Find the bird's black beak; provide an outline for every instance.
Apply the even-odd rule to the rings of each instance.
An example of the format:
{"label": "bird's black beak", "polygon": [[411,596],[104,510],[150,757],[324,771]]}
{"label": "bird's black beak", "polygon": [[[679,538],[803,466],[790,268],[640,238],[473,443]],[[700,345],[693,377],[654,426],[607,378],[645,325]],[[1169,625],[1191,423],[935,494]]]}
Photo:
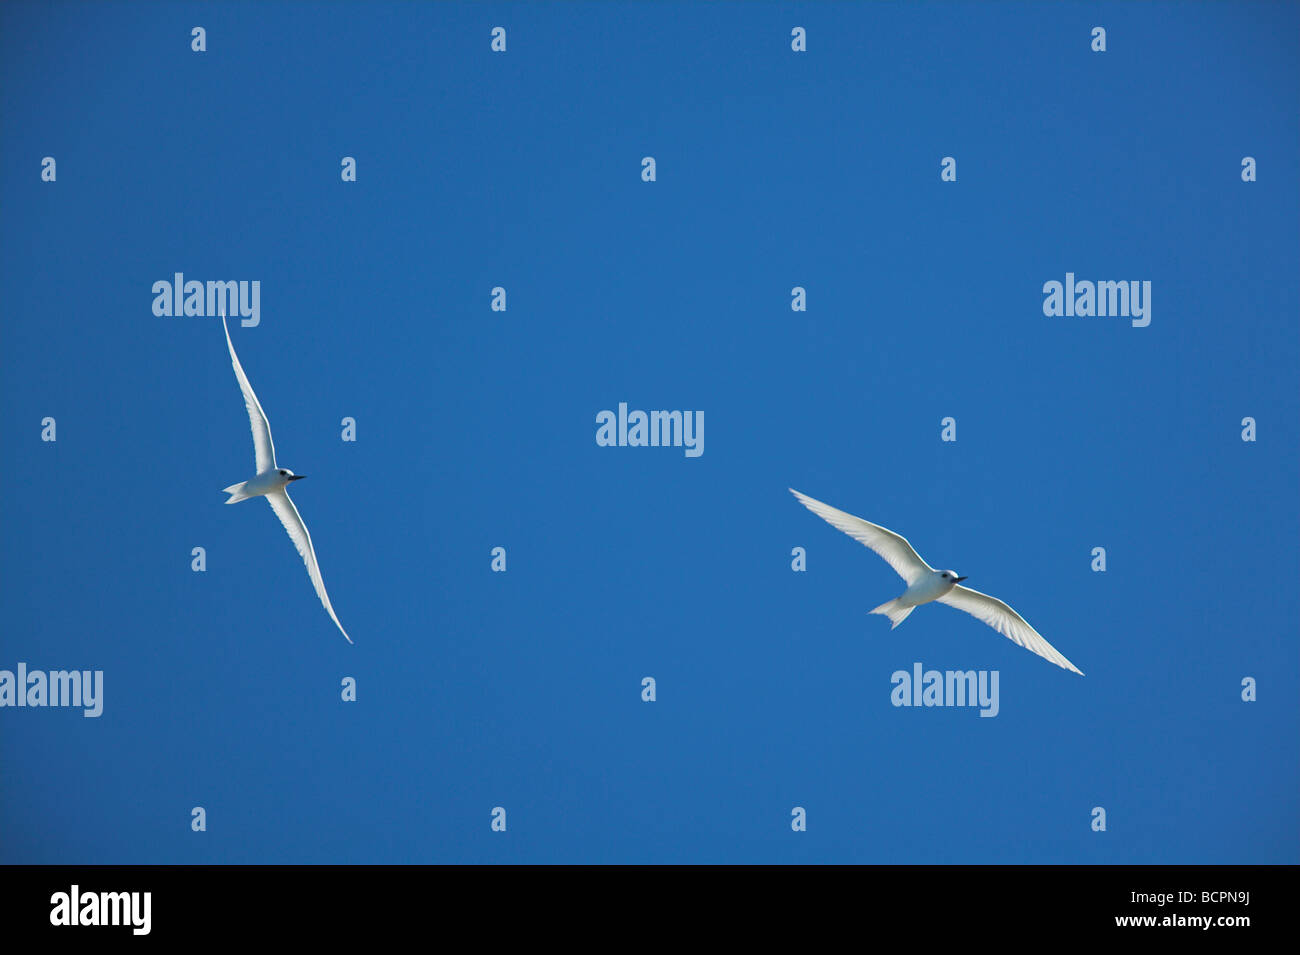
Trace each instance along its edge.
{"label": "bird's black beak", "polygon": [[306,477],[306,475],[294,475],[288,478],[289,481],[295,481]]}
{"label": "bird's black beak", "polygon": [[958,577],[954,579],[954,583],[959,583],[969,578],[966,576],[961,576],[963,577]]}

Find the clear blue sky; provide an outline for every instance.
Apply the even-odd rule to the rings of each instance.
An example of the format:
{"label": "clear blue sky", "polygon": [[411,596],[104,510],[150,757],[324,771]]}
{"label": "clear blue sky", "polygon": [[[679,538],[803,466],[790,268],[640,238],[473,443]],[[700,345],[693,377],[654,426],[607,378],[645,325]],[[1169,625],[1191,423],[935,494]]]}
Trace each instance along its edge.
{"label": "clear blue sky", "polygon": [[[0,441],[4,451],[0,522],[0,669],[103,669],[105,710],[0,709],[0,862],[1298,862],[1300,367],[1297,4],[619,4],[6,4],[0,5]],[[231,332],[271,422],[281,465],[310,476],[293,487],[351,647],[328,620],[286,535],[263,501],[224,507],[220,488],[252,476],[251,438],[217,319],[154,316],[152,283],[186,277],[261,281],[261,325]],[[1088,676],[1070,675],[947,607],[920,608],[896,631],[866,611],[902,590],[886,564],[800,507],[787,486],[903,532],[930,561],[1009,601]],[[619,405],[705,411],[705,453],[596,446],[595,414]],[[1001,712],[892,707],[890,675],[919,661],[928,668],[999,670]],[[1152,322],[1043,316],[1043,282],[1078,278],[1151,280]],[[507,53],[490,52],[491,27],[507,28]],[[790,51],[791,27],[807,28],[808,52]],[[357,158],[358,182],[340,181],[341,157]],[[957,158],[958,182],[939,181],[943,156]],[[492,807],[507,808],[508,832],[489,830]],[[957,443],[939,441],[942,417],[957,419]],[[1241,182],[1242,156],[1258,160],[1258,182]],[[807,288],[808,312],[790,311],[793,286]],[[507,572],[490,572],[492,547],[507,548]],[[507,288],[507,312],[489,310],[492,287]],[[190,51],[193,26],[207,28],[207,52]],[[657,679],[657,702],[640,701],[642,677]],[[1107,809],[1107,832],[1090,831],[1092,807]],[[1106,53],[1088,48],[1096,25],[1108,29]],[[206,547],[207,572],[191,572],[192,547]],[[808,572],[790,570],[794,546],[807,548]],[[190,831],[193,806],[207,809],[207,832]],[[807,832],[790,830],[793,806],[807,808]],[[1258,420],[1258,441],[1241,441],[1242,417]],[[1094,546],[1107,548],[1107,572],[1089,569]],[[340,440],[342,417],[357,419],[357,442]],[[657,182],[640,181],[645,155],[657,158]],[[358,680],[358,702],[339,700],[346,676]],[[44,417],[57,419],[57,443],[40,441]]]}

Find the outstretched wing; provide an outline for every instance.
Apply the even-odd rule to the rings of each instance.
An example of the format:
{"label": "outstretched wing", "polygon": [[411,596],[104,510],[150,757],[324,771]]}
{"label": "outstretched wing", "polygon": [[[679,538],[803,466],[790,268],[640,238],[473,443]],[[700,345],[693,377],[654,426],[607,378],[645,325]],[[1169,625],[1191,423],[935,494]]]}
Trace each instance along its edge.
{"label": "outstretched wing", "polygon": [[327,594],[309,533],[296,507],[284,489],[280,488],[265,495],[275,513],[285,528],[303,559],[316,592],[324,607],[350,644],[352,642],[337,617]]}
{"label": "outstretched wing", "polygon": [[932,573],[933,569],[917,553],[905,538],[885,528],[839,510],[807,496],[791,488],[791,492],[808,509],[832,525],[865,545],[884,559],[909,585],[923,574]]}
{"label": "outstretched wing", "polygon": [[1066,669],[1084,676],[1084,674],[1042,637],[1030,624],[1005,602],[959,584],[937,601],[968,613],[985,623],[1017,644]]}
{"label": "outstretched wing", "polygon": [[252,430],[255,449],[255,462],[258,475],[276,467],[274,449],[268,420],[239,361],[230,338],[223,308],[222,318],[232,364],[244,398]]}

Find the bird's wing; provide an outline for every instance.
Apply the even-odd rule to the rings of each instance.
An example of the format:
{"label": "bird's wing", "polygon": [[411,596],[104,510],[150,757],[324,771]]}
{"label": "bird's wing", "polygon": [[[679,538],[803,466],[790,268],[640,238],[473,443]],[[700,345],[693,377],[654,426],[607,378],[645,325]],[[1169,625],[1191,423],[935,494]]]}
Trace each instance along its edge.
{"label": "bird's wing", "polygon": [[319,599],[349,643],[353,643],[337,617],[327,594],[309,533],[296,507],[284,489],[280,488],[265,495],[273,510],[289,534],[304,562]]}
{"label": "bird's wing", "polygon": [[885,528],[839,510],[809,497],[791,488],[791,492],[808,509],[838,529],[864,544],[884,559],[909,585],[923,574],[932,573],[932,569],[916,552],[905,538]]}
{"label": "bird's wing", "polygon": [[223,309],[222,318],[231,359],[245,402],[251,425],[255,448],[255,462],[258,475],[276,467],[274,449],[268,420],[239,361],[230,338]]}
{"label": "bird's wing", "polygon": [[938,601],[968,613],[985,623],[1017,644],[1068,670],[1083,675],[1076,667],[1049,643],[1022,617],[1013,609],[1001,600],[958,584]]}

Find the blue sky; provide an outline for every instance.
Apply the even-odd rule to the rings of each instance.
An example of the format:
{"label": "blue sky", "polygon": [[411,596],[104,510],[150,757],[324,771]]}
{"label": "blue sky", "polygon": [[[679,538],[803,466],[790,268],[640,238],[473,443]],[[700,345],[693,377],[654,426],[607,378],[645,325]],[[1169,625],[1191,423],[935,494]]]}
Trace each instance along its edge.
{"label": "blue sky", "polygon": [[[0,669],[103,669],[104,715],[50,708],[0,709],[0,861],[45,863],[356,862],[749,862],[1244,863],[1300,861],[1296,703],[1300,460],[1297,7],[1293,4],[609,4],[5,4],[0,7],[0,445],[6,450],[0,510]],[[261,324],[231,334],[272,425],[280,464],[310,477],[293,486],[350,647],[322,609],[284,531],[262,501],[224,507],[219,489],[252,476],[250,433],[217,319],[153,315],[151,285],[180,271],[190,278],[261,281]],[[787,486],[904,533],[927,559],[1008,600],[1088,676],[1065,673],[955,610],[924,606],[896,630],[866,612],[903,589],[883,561],[798,506]],[[1000,710],[892,707],[890,674],[914,665],[1000,672]],[[1042,285],[1066,276],[1152,282],[1152,322],[1044,316]],[[619,407],[704,411],[705,450],[597,447],[595,415]],[[357,158],[357,182],[340,181],[341,157]],[[492,27],[507,28],[507,52],[489,50]],[[939,181],[943,156],[957,159],[957,182]],[[1258,182],[1241,181],[1241,157],[1257,159]],[[807,28],[807,53],[790,50],[792,27]],[[641,181],[641,157],[656,157],[657,182]],[[939,441],[943,417],[957,419],[957,442]],[[807,312],[790,310],[792,287],[807,288]],[[489,570],[494,546],[507,548],[507,572]],[[190,51],[193,26],[207,29],[207,52]],[[190,831],[192,807],[207,810],[207,832]],[[340,701],[342,678],[356,678],[358,701]],[[792,807],[807,809],[807,832],[791,831]],[[1258,701],[1240,700],[1242,678],[1257,679]],[[488,308],[493,287],[507,289],[507,311]],[[656,678],[657,701],[641,702],[642,677]]]}

